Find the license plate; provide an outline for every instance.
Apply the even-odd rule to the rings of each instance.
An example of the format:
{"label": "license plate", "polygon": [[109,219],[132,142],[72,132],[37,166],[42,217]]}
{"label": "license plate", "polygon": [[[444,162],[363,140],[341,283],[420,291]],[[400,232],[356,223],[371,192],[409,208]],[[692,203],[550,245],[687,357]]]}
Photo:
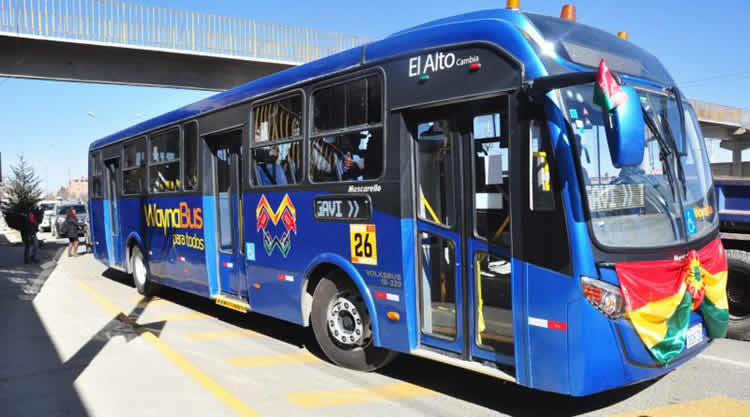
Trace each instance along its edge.
{"label": "license plate", "polygon": [[688,329],[687,336],[686,345],[687,349],[689,349],[703,341],[703,337],[702,324],[697,324]]}

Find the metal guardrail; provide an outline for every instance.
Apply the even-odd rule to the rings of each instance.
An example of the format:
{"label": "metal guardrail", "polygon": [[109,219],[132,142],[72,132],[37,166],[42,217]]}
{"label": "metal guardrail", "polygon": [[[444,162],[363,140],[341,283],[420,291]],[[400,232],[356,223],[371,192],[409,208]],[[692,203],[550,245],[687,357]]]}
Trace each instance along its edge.
{"label": "metal guardrail", "polygon": [[305,63],[365,43],[365,38],[284,25],[259,22],[250,20],[132,4],[111,0],[0,0],[0,33],[16,36],[38,37],[87,42],[95,42],[124,46],[161,49],[200,54],[210,54],[237,58],[276,61],[291,64]]}
{"label": "metal guardrail", "polygon": [[739,127],[750,127],[750,110],[722,105],[698,100],[689,100],[701,122],[710,122],[720,124],[724,124],[733,125]]}

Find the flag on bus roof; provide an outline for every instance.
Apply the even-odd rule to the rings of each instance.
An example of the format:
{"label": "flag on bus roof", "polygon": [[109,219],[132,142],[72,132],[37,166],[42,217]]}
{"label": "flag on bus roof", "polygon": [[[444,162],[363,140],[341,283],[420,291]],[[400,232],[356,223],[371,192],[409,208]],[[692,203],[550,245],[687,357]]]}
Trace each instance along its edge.
{"label": "flag on bus roof", "polygon": [[594,93],[593,102],[609,112],[613,110],[618,106],[628,100],[628,96],[623,90],[613,76],[603,58],[600,61]]}
{"label": "flag on bus roof", "polygon": [[726,255],[721,242],[717,239],[698,251],[691,251],[686,257],[679,259],[621,263],[615,265],[627,308],[626,313],[638,335],[654,357],[661,363],[667,364],[679,356],[685,348],[690,319],[691,311],[699,311],[703,318],[703,324],[710,338],[720,338],[726,335],[729,316],[726,291],[727,275],[727,264]]}

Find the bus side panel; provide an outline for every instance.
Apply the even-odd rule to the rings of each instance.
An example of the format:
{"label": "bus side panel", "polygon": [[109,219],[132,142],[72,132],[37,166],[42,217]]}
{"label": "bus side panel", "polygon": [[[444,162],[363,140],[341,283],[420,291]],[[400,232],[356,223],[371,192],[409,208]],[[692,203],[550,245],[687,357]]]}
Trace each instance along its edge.
{"label": "bus side panel", "polygon": [[573,395],[584,395],[622,386],[625,382],[625,378],[621,356],[617,354],[619,350],[614,333],[609,320],[581,296],[578,300],[568,305],[570,352],[570,388],[569,393]]}
{"label": "bus side panel", "polygon": [[524,263],[525,267],[527,315],[528,329],[528,356],[530,375],[529,385],[533,388],[561,393],[568,393],[570,389],[569,385],[568,364],[568,340],[569,336],[568,325],[569,318],[566,309],[559,307],[568,303],[573,293],[577,291],[575,282],[571,277],[553,271]]}
{"label": "bus side panel", "polygon": [[[323,262],[337,265],[348,274],[364,294],[365,303],[371,305],[376,344],[393,349],[407,352],[409,347],[406,320],[392,321],[386,318],[387,312],[392,311],[405,314],[400,247],[401,226],[400,220],[392,216],[373,210],[373,218],[366,223],[375,228],[375,255],[369,264],[352,262],[351,223],[347,221],[319,221],[314,218],[313,208],[315,196],[329,194],[325,192],[269,192],[248,194],[244,197],[246,253],[248,285],[250,289],[250,303],[254,311],[299,324],[304,322],[301,309],[301,297],[306,280],[305,271],[315,271],[316,263]],[[285,211],[294,213],[292,222],[283,220]],[[259,216],[269,216],[266,222],[258,221]],[[288,234],[288,248],[284,243]]]}
{"label": "bus side panel", "polygon": [[202,198],[198,196],[164,196],[145,199],[143,207],[132,207],[127,213],[139,212],[138,216],[131,216],[142,220],[132,227],[143,227],[145,231],[144,243],[147,247],[151,271],[157,278],[161,284],[203,296],[208,296],[208,282],[206,272],[205,239],[204,235],[205,221],[213,221],[203,218]]}
{"label": "bus side panel", "polygon": [[98,260],[108,265],[109,263],[106,234],[104,224],[104,201],[99,199],[95,200],[91,200],[89,206],[89,218],[91,230],[91,238],[93,247],[94,257]]}

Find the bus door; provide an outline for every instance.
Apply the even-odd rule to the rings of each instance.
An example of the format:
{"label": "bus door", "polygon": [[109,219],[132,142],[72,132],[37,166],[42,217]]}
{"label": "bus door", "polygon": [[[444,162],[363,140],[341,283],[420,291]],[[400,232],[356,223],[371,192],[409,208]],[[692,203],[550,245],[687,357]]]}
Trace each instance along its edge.
{"label": "bus door", "polygon": [[206,138],[212,153],[212,171],[216,219],[206,219],[206,221],[215,221],[218,255],[219,282],[221,293],[245,297],[247,292],[242,251],[243,234],[241,201],[242,155],[241,131],[239,130],[213,136]]}
{"label": "bus door", "polygon": [[510,217],[508,98],[503,97],[411,111],[406,115],[408,128],[415,141],[415,192],[417,235],[417,251],[420,330],[420,345],[457,354],[464,359],[481,359],[513,366],[513,343],[510,253]]}
{"label": "bus door", "polygon": [[[104,208],[106,212],[105,224],[105,228],[109,261],[111,266],[123,264],[122,247],[122,242],[120,228],[119,201],[121,194],[119,179],[120,175],[120,157],[112,159],[105,160],[105,172],[106,178],[105,193],[105,199],[109,204]],[[93,219],[90,214],[89,219]]]}

